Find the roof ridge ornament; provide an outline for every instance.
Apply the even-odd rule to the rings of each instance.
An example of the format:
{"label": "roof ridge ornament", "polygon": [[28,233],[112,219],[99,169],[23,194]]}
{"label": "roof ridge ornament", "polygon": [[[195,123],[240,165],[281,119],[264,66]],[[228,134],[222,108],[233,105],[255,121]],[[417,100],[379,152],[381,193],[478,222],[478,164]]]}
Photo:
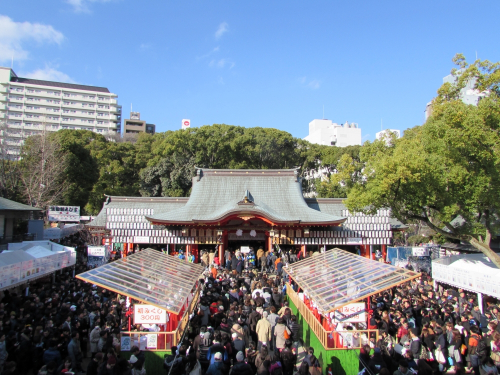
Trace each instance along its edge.
{"label": "roof ridge ornament", "polygon": [[245,192],[245,194],[242,200],[238,202],[238,205],[248,205],[253,206],[255,205],[254,200],[248,189]]}

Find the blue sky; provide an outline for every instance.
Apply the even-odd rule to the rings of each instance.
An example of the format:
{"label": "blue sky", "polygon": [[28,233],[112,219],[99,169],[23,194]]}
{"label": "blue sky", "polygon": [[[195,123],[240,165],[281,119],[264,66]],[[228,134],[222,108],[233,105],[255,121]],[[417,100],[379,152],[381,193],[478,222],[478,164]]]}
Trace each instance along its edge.
{"label": "blue sky", "polygon": [[119,95],[119,103],[123,105],[123,118],[128,118],[131,102],[144,120],[157,124],[157,131],[180,129],[182,118],[190,118],[193,126],[218,123],[279,128],[301,138],[307,135],[309,121],[324,116],[336,122],[357,122],[361,128],[364,140],[372,140],[381,127],[402,130],[423,123],[424,108],[453,66],[450,59],[459,51],[472,61],[477,53],[479,58],[499,61],[497,17],[500,11],[500,1],[350,1],[217,1],[47,0],[3,1],[0,11],[0,66],[10,66],[14,54],[14,69],[18,75],[104,86]]}

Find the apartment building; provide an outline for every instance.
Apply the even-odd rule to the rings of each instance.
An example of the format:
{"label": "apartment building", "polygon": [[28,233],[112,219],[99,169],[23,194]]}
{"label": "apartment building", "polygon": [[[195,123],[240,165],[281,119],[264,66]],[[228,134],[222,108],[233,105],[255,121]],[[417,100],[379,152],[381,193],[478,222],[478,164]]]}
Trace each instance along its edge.
{"label": "apartment building", "polygon": [[0,67],[0,122],[2,126],[0,134],[1,142],[6,153],[16,159],[26,138],[47,131],[57,131],[63,129],[84,129],[105,135],[111,133],[120,133],[121,125],[121,107],[117,102],[117,95],[110,92],[107,88],[101,87],[72,84],[18,77],[11,68]]}
{"label": "apartment building", "polygon": [[124,120],[124,134],[138,134],[144,132],[151,134],[155,134],[155,124],[146,123],[146,121],[140,119],[140,112],[130,112],[130,118]]}

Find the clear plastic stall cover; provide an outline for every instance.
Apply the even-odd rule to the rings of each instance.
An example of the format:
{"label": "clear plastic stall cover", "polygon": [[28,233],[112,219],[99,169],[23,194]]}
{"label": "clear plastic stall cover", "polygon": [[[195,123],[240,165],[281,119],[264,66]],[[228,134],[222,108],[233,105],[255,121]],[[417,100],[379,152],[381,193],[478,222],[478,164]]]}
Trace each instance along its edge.
{"label": "clear plastic stall cover", "polygon": [[292,278],[315,303],[322,315],[338,309],[343,306],[370,296],[392,287],[420,276],[421,274],[401,268],[375,261],[338,249],[332,249],[318,255],[313,256],[292,264],[285,269]]}
{"label": "clear plastic stall cover", "polygon": [[201,265],[188,262],[152,249],[146,249],[137,253],[99,267],[75,276],[82,280],[140,301],[146,304],[150,304],[178,315],[204,269]]}

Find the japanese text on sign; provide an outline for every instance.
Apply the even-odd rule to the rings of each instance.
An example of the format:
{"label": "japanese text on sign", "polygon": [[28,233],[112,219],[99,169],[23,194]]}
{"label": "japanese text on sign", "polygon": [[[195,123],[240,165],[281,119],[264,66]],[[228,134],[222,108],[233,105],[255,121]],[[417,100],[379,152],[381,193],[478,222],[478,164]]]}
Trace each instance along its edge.
{"label": "japanese text on sign", "polygon": [[350,323],[359,322],[366,322],[365,311],[365,303],[352,303],[342,307],[338,310],[334,311],[334,320],[341,322],[352,322]]}
{"label": "japanese text on sign", "polygon": [[166,310],[157,307],[152,305],[134,305],[134,324],[164,324],[167,322],[166,315]]}

